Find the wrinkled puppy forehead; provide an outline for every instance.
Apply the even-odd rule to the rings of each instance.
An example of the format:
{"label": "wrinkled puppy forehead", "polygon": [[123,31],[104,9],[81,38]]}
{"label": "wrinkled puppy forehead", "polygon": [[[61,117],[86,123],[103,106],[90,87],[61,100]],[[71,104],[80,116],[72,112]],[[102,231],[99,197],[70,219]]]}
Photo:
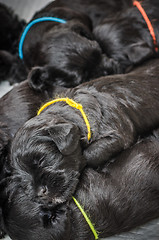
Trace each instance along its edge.
{"label": "wrinkled puppy forehead", "polygon": [[67,156],[73,153],[79,146],[80,136],[78,127],[75,125],[66,121],[63,121],[62,118],[55,117],[55,119],[53,114],[46,114],[43,112],[38,116],[37,116],[25,123],[23,127],[17,132],[11,146],[11,151],[12,161],[23,161],[23,158],[33,158],[33,156],[37,156],[38,158],[45,157],[53,159],[54,157]]}
{"label": "wrinkled puppy forehead", "polygon": [[38,116],[36,116],[27,121],[17,132],[13,140],[12,145],[13,146],[18,146],[18,144],[24,145],[28,143],[30,139],[34,140],[35,141],[39,139],[39,137],[47,135],[49,135],[49,131],[48,131],[50,127],[55,125],[62,120],[58,115],[56,117],[56,114],[52,113],[46,113],[45,115],[45,111],[48,110],[47,108],[43,110],[43,112]]}
{"label": "wrinkled puppy forehead", "polygon": [[[16,155],[21,155],[21,157],[24,153],[28,152],[28,153],[33,151],[36,146],[37,148],[39,144],[46,143],[47,141],[51,141],[51,139],[50,135],[48,131],[49,127],[49,120],[47,120],[44,116],[43,118],[40,116],[36,116],[28,121],[19,129],[14,138],[11,145],[11,155],[13,158],[18,156]],[[53,117],[52,118],[52,124],[54,124]]]}

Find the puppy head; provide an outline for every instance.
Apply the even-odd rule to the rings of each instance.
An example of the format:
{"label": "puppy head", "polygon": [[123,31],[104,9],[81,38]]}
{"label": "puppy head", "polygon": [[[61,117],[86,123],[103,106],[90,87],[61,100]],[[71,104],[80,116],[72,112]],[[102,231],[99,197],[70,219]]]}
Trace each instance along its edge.
{"label": "puppy head", "polygon": [[26,195],[23,190],[23,186],[16,186],[20,184],[15,180],[14,175],[13,178],[10,178],[9,185],[6,191],[6,199],[3,206],[3,213],[2,211],[4,222],[4,226],[7,233],[12,239],[16,239],[18,240],[22,239],[27,240],[36,240],[34,239],[42,240],[44,239],[49,240],[55,239],[53,240],[69,240],[70,238],[71,227],[70,223],[69,210],[67,204],[62,204],[57,206],[51,207],[46,207],[32,200],[30,196]]}
{"label": "puppy head", "polygon": [[36,68],[34,68],[29,76],[29,79],[33,88],[38,89],[44,88],[45,84],[52,84],[59,85],[67,87],[73,87],[78,85],[83,82],[103,76],[117,73],[117,69],[113,67],[109,64],[109,66],[105,63],[108,61],[103,60],[103,55],[100,47],[96,41],[94,41],[91,33],[86,27],[81,24],[73,25],[70,21],[69,24],[55,28],[44,36],[42,41],[35,47],[33,51],[28,51],[28,55],[24,53],[24,60],[30,67],[35,66],[39,66]]}
{"label": "puppy head", "polygon": [[85,163],[81,151],[79,130],[75,125],[67,122],[59,122],[58,117],[51,116],[47,116],[47,120],[41,115],[30,120],[19,130],[14,139],[11,148],[12,163],[15,170],[20,176],[20,178],[24,178],[24,174],[21,174],[22,171],[28,174],[30,179],[28,184],[34,193],[34,197],[37,201],[50,203],[51,204],[62,203],[72,196],[78,182],[79,171],[84,167]]}
{"label": "puppy head", "polygon": [[[120,67],[123,72],[128,71],[129,68],[135,65],[137,65],[150,58],[154,55],[153,47],[151,43],[151,37],[148,31],[147,26],[143,27],[143,23],[140,19],[141,14],[137,11],[137,15],[132,11],[136,10],[134,7],[122,12],[115,17],[114,18],[106,19],[100,24],[94,28],[93,32],[96,39],[100,45],[104,53],[111,57],[120,63]],[[147,38],[150,37],[150,40]]]}

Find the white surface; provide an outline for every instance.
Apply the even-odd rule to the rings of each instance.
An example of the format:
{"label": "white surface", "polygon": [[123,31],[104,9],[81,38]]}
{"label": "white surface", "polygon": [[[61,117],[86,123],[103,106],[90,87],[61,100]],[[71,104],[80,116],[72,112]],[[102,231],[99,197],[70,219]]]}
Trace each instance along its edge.
{"label": "white surface", "polygon": [[4,238],[2,239],[4,240],[10,240],[12,239],[8,236]]}
{"label": "white surface", "polygon": [[32,17],[36,10],[37,11],[38,11],[50,2],[52,2],[52,0],[0,0],[0,2],[5,4],[9,6],[13,9],[14,9],[15,13],[19,15],[22,19],[27,19],[25,20],[30,21]]}
{"label": "white surface", "polygon": [[6,81],[4,81],[0,83],[0,97],[1,97],[10,90],[12,89],[12,85],[11,87],[10,84]]}

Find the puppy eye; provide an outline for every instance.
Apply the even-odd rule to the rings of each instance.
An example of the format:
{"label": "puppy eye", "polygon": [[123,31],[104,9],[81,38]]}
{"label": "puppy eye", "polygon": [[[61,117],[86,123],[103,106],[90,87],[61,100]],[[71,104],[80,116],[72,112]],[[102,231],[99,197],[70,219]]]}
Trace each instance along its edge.
{"label": "puppy eye", "polygon": [[63,215],[65,211],[59,208],[54,208],[54,211],[53,209],[52,214],[50,220],[52,224],[55,224],[58,220],[59,218],[60,220],[61,215]]}
{"label": "puppy eye", "polygon": [[93,40],[91,34],[90,34],[87,32],[83,30],[81,30],[80,33],[80,35],[90,40]]}
{"label": "puppy eye", "polygon": [[40,212],[40,218],[44,227],[48,227],[50,225],[50,221],[52,214],[51,216],[51,212],[47,211],[49,212],[42,212],[44,211]]}

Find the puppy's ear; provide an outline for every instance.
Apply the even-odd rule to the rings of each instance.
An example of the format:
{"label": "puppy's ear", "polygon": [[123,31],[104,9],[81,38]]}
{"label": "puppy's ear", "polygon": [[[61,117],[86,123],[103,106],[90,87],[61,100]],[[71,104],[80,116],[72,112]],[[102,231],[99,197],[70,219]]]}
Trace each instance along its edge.
{"label": "puppy's ear", "polygon": [[102,56],[102,63],[104,67],[104,72],[102,74],[103,76],[115,74],[119,74],[123,73],[122,69],[119,62],[113,59],[114,58],[108,58],[104,53]]}
{"label": "puppy's ear", "polygon": [[49,72],[43,67],[36,67],[32,68],[32,69],[28,75],[28,77],[29,85],[34,89],[40,91],[44,89],[46,85],[46,84],[49,80]]}
{"label": "puppy's ear", "polygon": [[153,55],[153,50],[144,42],[137,42],[139,43],[135,43],[130,46],[126,51],[127,54],[129,59],[132,63],[137,64],[143,61]]}
{"label": "puppy's ear", "polygon": [[51,137],[55,143],[60,152],[65,155],[68,155],[75,151],[79,143],[80,136],[79,129],[74,124],[66,123],[60,123],[62,124],[58,124],[51,127],[48,131]]}
{"label": "puppy's ear", "polygon": [[72,26],[71,30],[76,33],[83,37],[84,37],[90,40],[93,40],[93,35],[87,28],[82,25],[74,25],[76,26]]}
{"label": "puppy's ear", "polygon": [[[75,79],[74,81],[75,75],[64,70],[58,69],[55,67],[51,66],[46,66],[44,67],[34,67],[30,72],[28,76],[28,81],[31,88],[37,91],[49,90],[51,85],[52,86],[55,85],[55,86],[59,85],[65,87],[73,87],[74,85]],[[77,85],[76,83],[75,85]]]}

